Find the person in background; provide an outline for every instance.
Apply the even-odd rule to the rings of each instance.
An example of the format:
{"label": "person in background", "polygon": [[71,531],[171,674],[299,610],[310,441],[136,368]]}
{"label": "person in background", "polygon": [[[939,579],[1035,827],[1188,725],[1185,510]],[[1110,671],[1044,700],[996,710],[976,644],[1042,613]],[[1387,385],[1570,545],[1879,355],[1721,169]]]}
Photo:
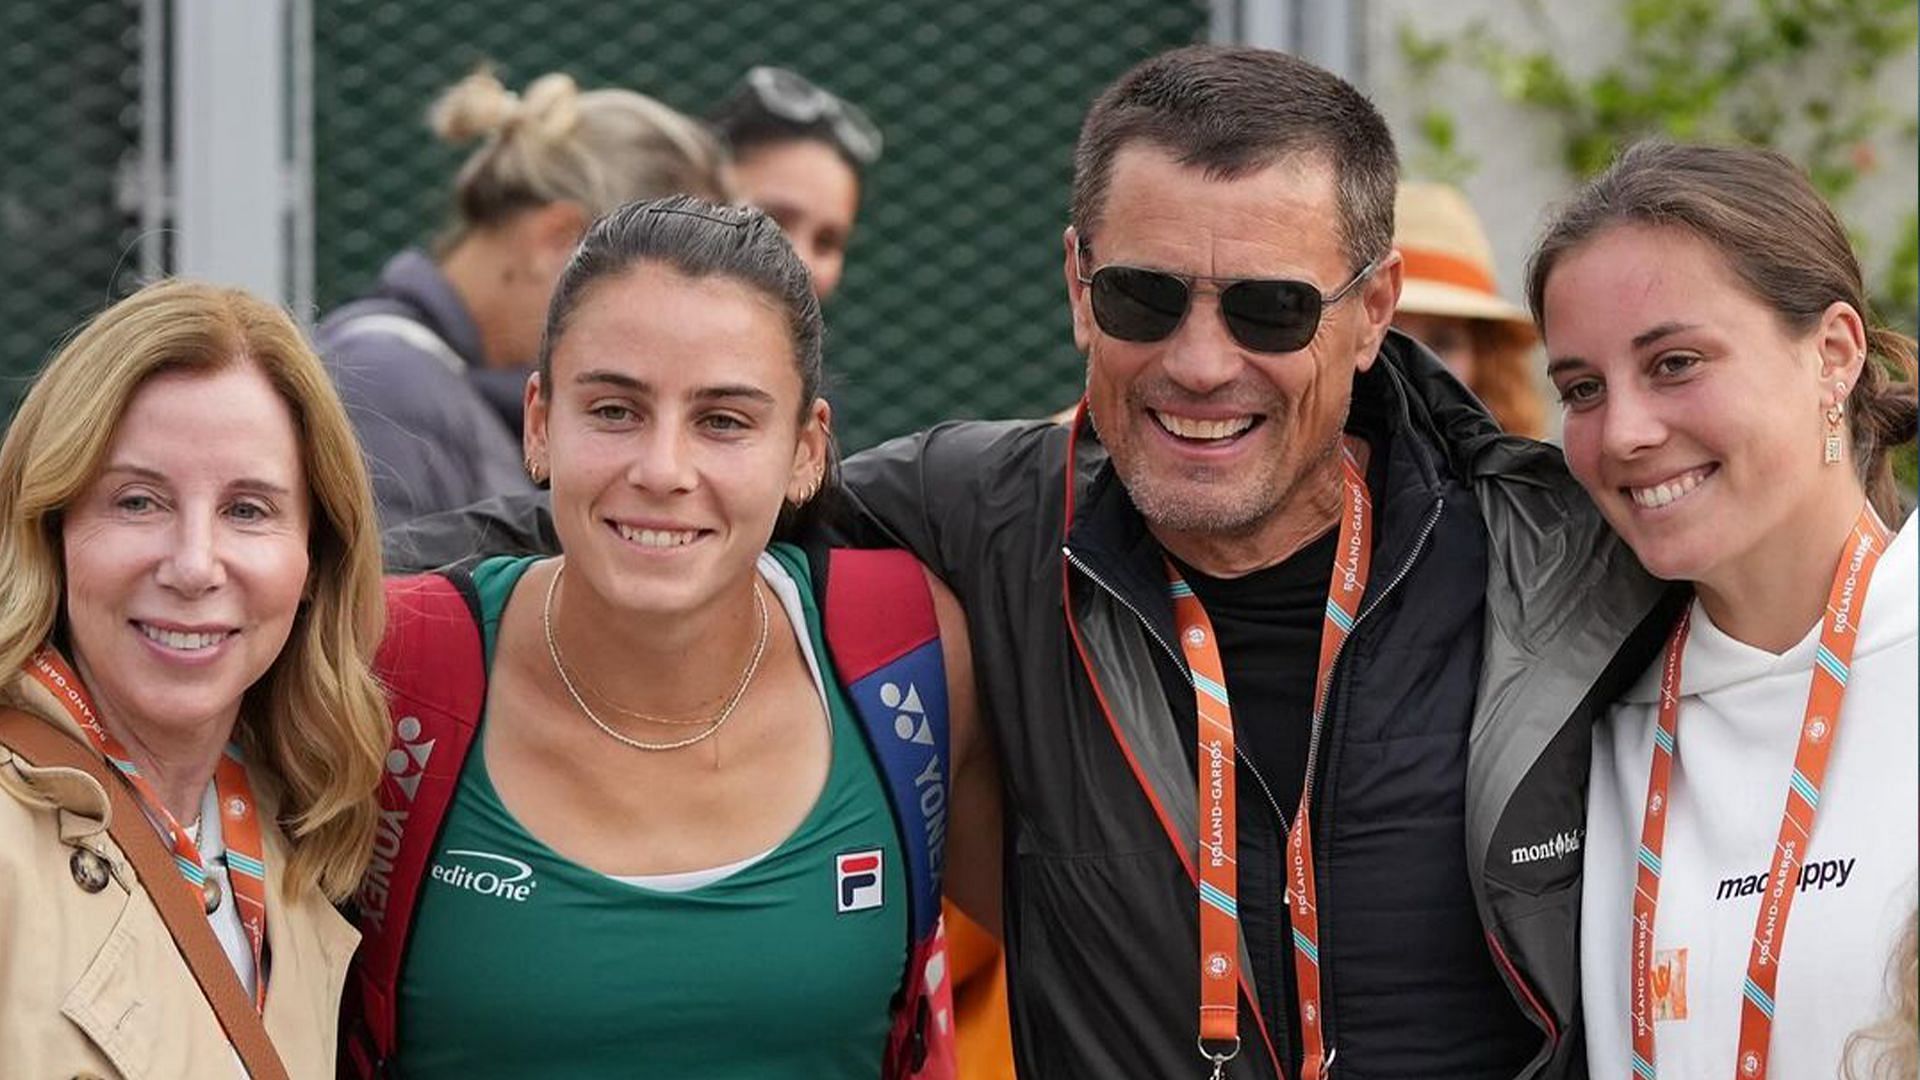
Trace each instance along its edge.
{"label": "person in background", "polygon": [[566,74],[545,74],[519,96],[483,70],[454,85],[434,106],[429,117],[435,134],[452,143],[481,140],[454,180],[455,223],[433,253],[408,248],[388,262],[374,291],[328,314],[315,334],[366,449],[382,518],[387,526],[498,494],[530,491],[520,454],[520,394],[539,343],[547,300],[566,261],[591,220],[627,202],[683,192],[723,201],[731,194],[722,147],[699,123],[647,96],[625,89],[580,90]]}
{"label": "person in background", "polygon": [[[353,430],[324,370],[285,311],[236,290],[167,281],[147,287],[99,315],[54,358],[29,391],[0,449],[0,703],[46,726],[55,741],[118,766],[96,776],[40,755],[20,733],[0,749],[0,1065],[6,1076],[234,1077],[237,1063],[226,1032],[155,906],[161,889],[191,890],[187,919],[202,909],[227,964],[288,1073],[301,1080],[333,1077],[341,984],[359,936],[332,906],[353,891],[371,853],[387,736],[385,696],[371,668],[384,619],[374,500]],[[151,827],[172,857],[157,880],[132,873],[122,829]],[[123,779],[145,818],[111,816],[107,786]]]}
{"label": "person in background", "polygon": [[733,155],[739,193],[745,202],[768,213],[783,229],[812,276],[815,293],[824,301],[838,288],[861,197],[865,171],[879,160],[883,144],[881,133],[863,111],[786,68],[758,66],[749,70],[730,96],[708,118]]}
{"label": "person in background", "polygon": [[1915,437],[1914,341],[1872,321],[1857,259],[1839,220],[1793,162],[1769,150],[1647,143],[1632,148],[1556,213],[1531,261],[1528,290],[1563,407],[1567,463],[1611,525],[1655,577],[1691,584],[1694,598],[1669,625],[1660,657],[1599,713],[1593,728],[1580,928],[1582,998],[1592,1076],[1835,1077],[1850,1035],[1886,1013],[1883,972],[1914,916],[1920,860],[1920,592],[1914,522],[1899,503],[1887,455]]}
{"label": "person in background", "polygon": [[1404,260],[1405,279],[1393,326],[1426,344],[1485,405],[1505,431],[1538,439],[1546,434],[1544,398],[1535,386],[1533,351],[1538,339],[1527,311],[1498,295],[1491,249],[1482,226],[1463,193],[1448,185],[1407,180],[1400,185],[1396,202],[1395,245]]}

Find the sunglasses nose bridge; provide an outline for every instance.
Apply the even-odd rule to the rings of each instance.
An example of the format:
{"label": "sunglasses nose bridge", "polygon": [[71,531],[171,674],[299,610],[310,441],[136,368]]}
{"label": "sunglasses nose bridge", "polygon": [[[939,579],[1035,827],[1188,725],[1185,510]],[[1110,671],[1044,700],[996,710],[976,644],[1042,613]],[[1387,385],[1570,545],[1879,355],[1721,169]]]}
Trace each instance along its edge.
{"label": "sunglasses nose bridge", "polygon": [[1243,347],[1230,331],[1220,306],[1219,286],[1202,282],[1190,286],[1187,310],[1181,322],[1166,341],[1162,364],[1168,377],[1188,390],[1204,394],[1239,378],[1245,360]]}

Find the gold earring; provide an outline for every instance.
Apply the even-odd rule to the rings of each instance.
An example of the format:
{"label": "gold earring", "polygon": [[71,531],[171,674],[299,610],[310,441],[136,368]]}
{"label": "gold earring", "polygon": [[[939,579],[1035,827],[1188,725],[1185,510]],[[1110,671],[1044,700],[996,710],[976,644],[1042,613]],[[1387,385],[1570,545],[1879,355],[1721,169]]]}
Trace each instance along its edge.
{"label": "gold earring", "polygon": [[1836,383],[1836,398],[1825,414],[1827,428],[1824,440],[1823,460],[1827,465],[1836,464],[1842,461],[1844,448],[1842,427],[1843,411],[1842,403],[1846,393],[1846,384],[1842,381]]}
{"label": "gold earring", "polygon": [[812,500],[818,492],[822,483],[824,470],[820,470],[815,473],[799,496],[795,501],[795,506],[803,506]]}
{"label": "gold earring", "polygon": [[529,452],[524,461],[524,466],[531,481],[537,485],[544,481],[541,467],[535,460],[533,455]]}

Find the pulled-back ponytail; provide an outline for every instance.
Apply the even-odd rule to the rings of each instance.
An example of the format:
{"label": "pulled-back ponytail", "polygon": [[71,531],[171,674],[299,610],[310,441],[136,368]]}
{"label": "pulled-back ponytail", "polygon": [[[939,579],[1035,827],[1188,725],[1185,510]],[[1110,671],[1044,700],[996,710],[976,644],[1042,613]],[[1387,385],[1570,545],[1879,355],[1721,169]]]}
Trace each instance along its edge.
{"label": "pulled-back ponytail", "polygon": [[579,204],[590,220],[627,203],[683,192],[724,203],[731,195],[724,150],[703,125],[650,97],[623,88],[581,91],[570,75],[544,74],[516,95],[484,68],[446,90],[429,111],[429,124],[438,137],[453,144],[481,140],[454,182],[456,219],[452,243],[470,230],[496,225],[524,209],[565,201]]}

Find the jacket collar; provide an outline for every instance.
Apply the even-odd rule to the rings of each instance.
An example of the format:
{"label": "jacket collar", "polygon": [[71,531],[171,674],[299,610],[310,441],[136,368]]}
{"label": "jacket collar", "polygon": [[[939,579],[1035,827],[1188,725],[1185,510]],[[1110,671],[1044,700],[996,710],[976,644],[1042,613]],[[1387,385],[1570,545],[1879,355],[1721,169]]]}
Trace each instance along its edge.
{"label": "jacket collar", "polygon": [[[57,698],[36,679],[21,671],[14,673],[4,692],[5,704],[27,711],[85,746],[93,746],[79,724]],[[75,670],[70,660],[62,653],[61,658],[69,670]]]}
{"label": "jacket collar", "polygon": [[[18,671],[0,690],[0,704],[28,712],[92,751],[95,745],[59,699],[36,679]],[[110,802],[104,789],[90,776],[71,770],[61,770],[57,791],[48,789],[64,810],[96,820],[101,828],[106,828],[110,819]],[[253,762],[247,762],[247,775],[254,794],[258,816],[264,822],[278,822],[280,791],[264,769]],[[269,866],[281,866],[288,853],[278,828],[263,828],[263,841]],[[78,670],[62,652],[62,659],[70,670]]]}
{"label": "jacket collar", "polygon": [[420,250],[409,248],[393,256],[383,268],[372,296],[397,302],[409,308],[473,369],[485,367],[479,327],[452,284],[433,260]]}
{"label": "jacket collar", "polygon": [[[1368,476],[1377,515],[1374,580],[1384,582],[1413,554],[1450,478],[1460,477],[1479,443],[1502,436],[1487,412],[1427,349],[1395,330],[1387,338],[1369,371],[1356,375],[1346,430],[1367,440],[1374,450]],[[1166,599],[1162,549],[1139,514],[1083,410],[1074,419],[1076,449],[1065,541],[1067,553],[1146,620],[1167,642],[1173,639],[1172,614]]]}

